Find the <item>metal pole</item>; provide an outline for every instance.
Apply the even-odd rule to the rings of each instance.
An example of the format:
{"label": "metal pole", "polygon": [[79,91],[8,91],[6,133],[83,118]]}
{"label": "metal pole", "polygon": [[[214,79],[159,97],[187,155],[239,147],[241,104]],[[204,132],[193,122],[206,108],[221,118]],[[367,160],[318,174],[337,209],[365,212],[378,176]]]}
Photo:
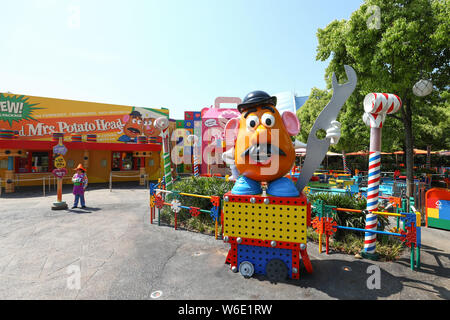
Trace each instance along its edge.
{"label": "metal pole", "polygon": [[366,229],[350,227],[338,226],[335,228],[340,229],[351,230],[356,231],[370,233],[386,235],[401,237],[405,237],[405,235],[398,233],[387,232],[383,231],[379,231],[375,230],[367,231]]}
{"label": "metal pole", "polygon": [[45,175],[42,179],[43,181],[42,180],[43,184],[43,196],[45,197],[46,196],[45,191],[45,177],[46,179]]}
{"label": "metal pole", "polygon": [[109,185],[110,192],[112,192],[112,172],[110,172]]}
{"label": "metal pole", "polygon": [[57,200],[58,202],[62,202],[62,191],[63,183],[62,178],[58,178],[57,183]]}
{"label": "metal pole", "polygon": [[420,248],[418,245],[416,248],[416,268],[419,269],[420,269]]}
{"label": "metal pole", "polygon": [[158,226],[160,226],[160,209],[156,207],[155,208],[155,212],[157,212],[158,216]]}

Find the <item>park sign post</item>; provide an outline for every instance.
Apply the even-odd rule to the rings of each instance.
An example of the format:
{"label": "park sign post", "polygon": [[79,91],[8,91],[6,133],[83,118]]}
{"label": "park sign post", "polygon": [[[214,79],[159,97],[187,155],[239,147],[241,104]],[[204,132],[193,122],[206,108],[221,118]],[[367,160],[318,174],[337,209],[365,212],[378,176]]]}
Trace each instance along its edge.
{"label": "park sign post", "polygon": [[67,153],[67,148],[63,145],[63,141],[64,133],[53,133],[53,140],[58,140],[58,144],[53,147],[53,154],[55,155],[54,164],[55,169],[52,171],[53,175],[57,178],[57,201],[53,203],[52,210],[63,210],[69,208],[66,202],[62,200],[62,194],[63,178],[67,173],[66,162],[63,156]]}

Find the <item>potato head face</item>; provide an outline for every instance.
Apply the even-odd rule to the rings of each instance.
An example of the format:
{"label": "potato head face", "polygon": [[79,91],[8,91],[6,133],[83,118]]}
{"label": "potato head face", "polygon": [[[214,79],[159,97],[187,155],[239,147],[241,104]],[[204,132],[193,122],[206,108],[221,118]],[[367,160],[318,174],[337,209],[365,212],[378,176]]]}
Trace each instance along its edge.
{"label": "potato head face", "polygon": [[243,175],[255,181],[265,181],[269,182],[282,177],[289,172],[295,159],[295,150],[289,133],[280,114],[276,108],[269,104],[250,107],[242,113],[239,124],[239,129],[235,146],[235,161],[238,171]]}
{"label": "potato head face", "polygon": [[144,118],[143,121],[143,127],[144,135],[146,135],[148,137],[155,136],[159,136],[160,134],[160,130],[155,127],[154,124],[155,119],[153,118]]}
{"label": "potato head face", "polygon": [[143,129],[143,125],[142,118],[139,116],[135,116],[131,115],[128,120],[125,124],[125,133],[128,137],[135,138],[140,135],[141,135]]}

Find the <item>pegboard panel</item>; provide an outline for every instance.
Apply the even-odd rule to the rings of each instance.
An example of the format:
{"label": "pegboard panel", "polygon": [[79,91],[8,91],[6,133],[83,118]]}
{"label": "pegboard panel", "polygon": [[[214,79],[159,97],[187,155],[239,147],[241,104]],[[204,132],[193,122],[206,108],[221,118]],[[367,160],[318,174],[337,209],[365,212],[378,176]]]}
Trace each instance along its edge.
{"label": "pegboard panel", "polygon": [[269,200],[269,204],[281,205],[300,206],[307,206],[307,198],[303,194],[298,197],[281,197],[267,196],[265,197],[257,195],[234,195],[229,192],[224,195],[224,198],[228,198],[228,202],[251,203],[253,198],[255,203],[263,203],[267,199]]}
{"label": "pegboard panel", "polygon": [[237,244],[232,244],[227,256],[226,261],[226,263],[230,264],[230,267],[236,266],[237,268],[237,256],[238,249]]}
{"label": "pegboard panel", "polygon": [[266,274],[266,265],[270,260],[275,259],[279,259],[286,263],[289,271],[288,275],[292,275],[292,254],[291,250],[287,249],[273,248],[261,247],[246,245],[238,245],[238,257],[237,262],[239,267],[241,262],[246,261],[251,262],[254,266],[256,274]]}
{"label": "pegboard panel", "polygon": [[292,279],[299,279],[299,270],[300,262],[300,251],[298,250],[291,250],[292,258],[291,257],[292,264],[292,268],[296,268],[297,270],[297,272],[293,274],[291,269],[290,272]]}
{"label": "pegboard panel", "polygon": [[223,224],[224,236],[248,238],[263,240],[271,240],[298,243],[306,243],[307,239],[306,235],[307,221],[307,208],[306,204],[302,206],[300,205],[293,206],[258,203],[236,202],[229,201],[224,203],[223,212]]}

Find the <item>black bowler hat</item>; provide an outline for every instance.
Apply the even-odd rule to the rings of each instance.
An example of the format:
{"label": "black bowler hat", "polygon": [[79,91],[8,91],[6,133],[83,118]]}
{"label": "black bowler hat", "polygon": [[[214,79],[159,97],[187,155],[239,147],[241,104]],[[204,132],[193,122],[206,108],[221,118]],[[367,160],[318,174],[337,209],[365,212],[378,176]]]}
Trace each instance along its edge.
{"label": "black bowler hat", "polygon": [[251,107],[264,104],[269,104],[275,106],[276,106],[277,100],[276,96],[271,96],[267,93],[263,91],[254,91],[247,94],[242,103],[237,106],[239,112],[243,113],[242,112]]}

